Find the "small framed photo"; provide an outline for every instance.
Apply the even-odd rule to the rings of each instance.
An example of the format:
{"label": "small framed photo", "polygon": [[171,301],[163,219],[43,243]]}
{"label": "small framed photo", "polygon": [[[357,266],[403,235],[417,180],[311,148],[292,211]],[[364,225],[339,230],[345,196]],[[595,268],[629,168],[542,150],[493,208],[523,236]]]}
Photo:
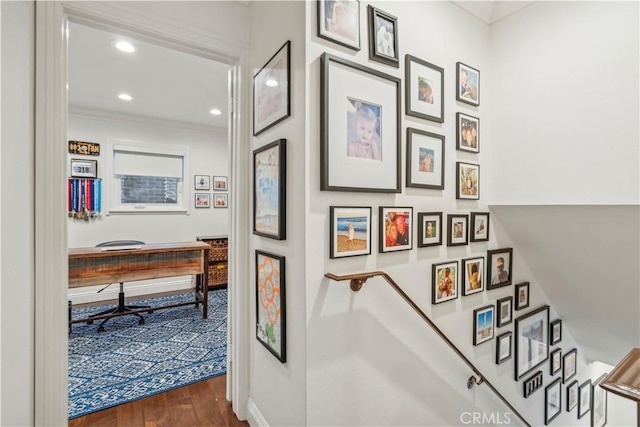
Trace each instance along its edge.
{"label": "small framed photo", "polygon": [[529,282],[524,282],[516,285],[515,286],[514,298],[515,304],[515,310],[521,310],[529,307]]}
{"label": "small framed photo", "polygon": [[224,193],[215,193],[213,194],[214,202],[214,208],[227,208],[228,206],[228,195]]}
{"label": "small framed photo", "polygon": [[228,189],[228,181],[226,176],[214,176],[213,179],[213,190],[216,191],[227,191]]}
{"label": "small framed photo", "polygon": [[399,64],[398,32],[397,25],[397,19],[398,18],[370,5],[368,6],[369,26],[369,59],[379,62],[398,68]]}
{"label": "small framed photo", "polygon": [[462,246],[468,244],[468,222],[469,218],[468,215],[460,214],[449,214],[447,217],[448,225],[447,246]]}
{"label": "small framed photo", "polygon": [[457,66],[457,81],[456,100],[475,106],[480,106],[479,95],[480,75],[480,71],[458,61]]}
{"label": "small framed photo", "polygon": [[574,380],[572,383],[567,386],[566,391],[567,398],[566,399],[567,404],[566,405],[566,411],[568,412],[572,410],[577,406],[578,402],[578,381]]}
{"label": "small framed photo", "polygon": [[561,350],[560,348],[555,350],[550,353],[550,375],[554,375],[561,371],[562,367],[562,348]]}
{"label": "small framed photo", "polygon": [[462,162],[456,162],[456,198],[460,199],[479,200],[479,191],[480,165]]}
{"label": "small framed photo", "polygon": [[359,0],[320,0],[316,2],[318,6],[317,12],[318,20],[318,37],[320,37],[349,48],[360,51],[360,4]]}
{"label": "small framed photo", "polygon": [[444,175],[445,165],[444,161],[445,143],[445,137],[441,135],[436,134],[412,128],[407,128],[406,186],[411,187],[429,189],[444,189]]}
{"label": "small framed photo", "polygon": [[543,364],[549,357],[548,335],[549,311],[549,306],[545,305],[534,310],[515,319],[514,335],[515,351],[515,371],[514,380],[517,381],[537,367]]}
{"label": "small framed photo", "polygon": [[195,193],[195,207],[198,208],[210,208],[210,194],[208,193]]}
{"label": "small framed photo", "polygon": [[253,234],[277,240],[286,240],[286,139],[280,139],[253,151],[253,157]]}
{"label": "small framed photo", "polygon": [[471,212],[471,222],[472,231],[470,234],[470,238],[471,242],[489,241],[490,214],[489,212]]}
{"label": "small framed photo", "polygon": [[256,136],[290,116],[290,41],[287,41],[267,62],[255,75],[253,79],[253,136]]}
{"label": "small framed photo", "polygon": [[285,257],[258,250],[255,252],[256,290],[256,298],[258,302],[256,306],[256,339],[282,363],[286,363],[286,309],[285,286]]}
{"label": "small framed photo", "polygon": [[574,348],[567,353],[563,355],[562,368],[562,379],[565,384],[572,378],[576,375],[577,371],[577,349]]}
{"label": "small framed photo", "polygon": [[405,111],[407,115],[416,117],[440,123],[444,123],[444,71],[442,68],[407,54],[405,57],[405,100],[406,104]]}
{"label": "small framed photo", "polygon": [[550,336],[550,345],[554,345],[559,343],[560,341],[561,343],[562,335],[562,320],[560,319],[556,319],[550,323],[550,329],[551,327]]}
{"label": "small framed photo", "polygon": [[97,178],[97,160],[71,159],[70,164],[70,173],[71,177],[76,178]]}
{"label": "small framed photo", "polygon": [[412,249],[412,232],[411,227],[413,223],[413,207],[379,207],[380,234],[379,245],[379,252],[383,253],[388,252],[392,252]]}
{"label": "small framed photo", "polygon": [[508,331],[496,337],[496,364],[500,364],[512,358],[512,332]]}
{"label": "small framed photo", "polygon": [[371,221],[372,207],[337,207],[331,206],[330,211],[331,234],[330,259],[371,254]]}
{"label": "small framed photo", "polygon": [[487,261],[488,265],[487,272],[487,289],[490,290],[511,285],[512,269],[512,248],[505,248],[503,249],[489,250],[487,253]]}
{"label": "small framed photo", "polygon": [[458,297],[458,261],[451,261],[449,262],[441,263],[432,265],[432,304],[434,305],[455,299]]}
{"label": "small framed photo", "polygon": [[206,191],[206,190],[210,190],[210,177],[207,175],[195,175],[194,180],[194,186],[195,190]]}
{"label": "small framed photo", "polygon": [[484,257],[474,257],[476,258],[462,259],[462,266],[464,273],[463,296],[471,295],[480,292],[484,291]]}
{"label": "small framed photo", "polygon": [[591,380],[587,380],[580,385],[578,391],[578,418],[580,419],[590,411],[591,407],[591,392],[592,386]]}
{"label": "small framed photo", "polygon": [[555,419],[561,412],[561,385],[560,378],[558,378],[545,388],[545,425],[549,425],[553,419]]}
{"label": "small framed photo", "polygon": [[534,374],[528,378],[523,381],[523,398],[527,398],[541,387],[543,382],[543,374],[541,370],[539,370]]}
{"label": "small framed photo", "polygon": [[591,388],[592,407],[591,414],[591,427],[602,427],[606,425],[607,421],[607,391],[598,385],[605,378],[607,374],[604,374],[592,383]]}
{"label": "small framed photo", "polygon": [[442,212],[419,212],[417,224],[418,233],[417,246],[420,247],[437,246],[442,245]]}
{"label": "small framed photo", "polygon": [[457,121],[457,130],[456,149],[458,150],[479,153],[479,118],[478,118],[458,112],[456,115]]}
{"label": "small framed photo", "polygon": [[494,305],[490,305],[485,307],[479,308],[474,310],[473,339],[473,345],[475,346],[493,339],[494,335]]}
{"label": "small framed photo", "polygon": [[506,325],[511,323],[513,319],[512,315],[513,313],[513,297],[509,296],[502,298],[498,299],[496,305],[497,309],[497,313],[496,322],[497,327],[502,327]]}

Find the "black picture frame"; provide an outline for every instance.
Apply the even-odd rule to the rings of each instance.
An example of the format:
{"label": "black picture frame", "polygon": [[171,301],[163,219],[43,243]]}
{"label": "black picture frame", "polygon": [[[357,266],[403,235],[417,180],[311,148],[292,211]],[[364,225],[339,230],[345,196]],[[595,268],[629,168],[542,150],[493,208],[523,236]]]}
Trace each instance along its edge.
{"label": "black picture frame", "polygon": [[495,332],[495,307],[492,305],[488,305],[480,308],[474,309],[473,314],[473,345],[476,346],[489,341],[494,338]]}
{"label": "black picture frame", "polygon": [[360,50],[360,0],[317,0],[317,36],[356,51]]}
{"label": "black picture frame", "polygon": [[432,305],[436,305],[445,302],[453,300],[458,298],[459,290],[459,280],[458,261],[449,261],[432,265]]}
{"label": "black picture frame", "polygon": [[562,382],[565,384],[572,378],[576,376],[577,372],[577,349],[575,348],[563,355],[562,360]]}
{"label": "black picture frame", "polygon": [[[370,255],[372,243],[371,237],[372,219],[372,208],[367,206],[330,206],[330,259],[366,255]],[[364,248],[359,237],[361,237],[364,232]]]}
{"label": "black picture frame", "polygon": [[369,59],[375,61],[398,68],[399,68],[399,53],[398,30],[398,18],[379,9],[370,5],[368,6],[369,30]]}
{"label": "black picture frame", "polygon": [[527,398],[541,387],[543,383],[543,374],[541,370],[539,370],[528,378],[523,381],[523,398]]}
{"label": "black picture frame", "polygon": [[578,382],[579,381],[575,380],[566,387],[566,412],[571,412],[578,404]]}
{"label": "black picture frame", "polygon": [[457,111],[456,116],[456,150],[465,151],[473,153],[480,153],[480,119],[476,117],[463,113]]}
{"label": "black picture frame", "polygon": [[562,339],[562,320],[560,319],[556,319],[550,323],[550,334],[549,332],[550,340],[550,345],[554,345],[560,343]]}
{"label": "black picture frame", "polygon": [[[325,53],[321,57],[321,160],[321,191],[339,191],[385,193],[401,193],[401,79],[344,59]],[[355,125],[351,126],[360,112],[365,116],[372,115],[375,126],[374,136],[366,150],[360,146],[349,135],[354,133]],[[363,151],[371,156],[366,159]],[[341,84],[331,84],[335,80]]]}
{"label": "black picture frame", "polygon": [[405,113],[410,116],[417,117],[439,123],[444,123],[444,69],[414,56],[407,54],[405,56]]}
{"label": "black picture frame", "polygon": [[602,381],[607,375],[606,373],[596,379],[591,386],[591,427],[602,427],[606,425],[608,413],[607,407],[608,401],[608,392],[603,388],[599,386]]}
{"label": "black picture frame", "polygon": [[[499,365],[512,358],[512,345],[513,335],[511,331],[508,331],[501,334],[496,337],[496,352],[495,363]],[[508,351],[504,352],[506,351],[508,345]]]}
{"label": "black picture frame", "polygon": [[465,214],[447,214],[447,246],[463,246],[468,245],[469,227],[469,216]]}
{"label": "black picture frame", "polygon": [[522,282],[514,286],[515,290],[514,295],[514,307],[516,311],[518,311],[529,307],[530,303],[530,286],[529,282]]}
{"label": "black picture frame", "polygon": [[[413,207],[391,207],[379,206],[379,253],[395,252],[413,249],[413,242],[412,238],[413,232]],[[404,227],[404,233],[402,233],[402,227]]]}
{"label": "black picture frame", "polygon": [[285,257],[260,250],[255,250],[255,260],[256,318],[256,339],[282,363],[286,363],[286,278]]}
{"label": "black picture frame", "polygon": [[491,290],[511,285],[513,274],[512,268],[513,262],[513,252],[512,248],[502,248],[504,249],[487,250],[487,290]]}
{"label": "black picture frame", "polygon": [[507,296],[497,300],[496,305],[496,327],[502,327],[513,322],[513,296]]}
{"label": "black picture frame", "polygon": [[548,332],[549,316],[549,305],[544,305],[515,319],[514,332],[515,353],[514,374],[514,380],[517,381],[547,361],[549,357]]}
{"label": "black picture frame", "polygon": [[[253,151],[253,234],[277,240],[286,240],[286,139],[279,139]],[[273,206],[277,207],[277,212],[273,211]],[[269,200],[274,198],[278,200]]]}
{"label": "black picture frame", "polygon": [[562,370],[562,349],[558,348],[550,352],[550,361],[549,368],[550,366],[549,375],[553,376]]}
{"label": "black picture frame", "polygon": [[470,217],[470,242],[478,242],[489,241],[490,221],[490,212],[471,212]]}
{"label": "black picture frame", "polygon": [[590,379],[585,381],[579,386],[578,395],[578,419],[581,418],[591,411],[591,397],[592,383]]}
{"label": "black picture frame", "polygon": [[461,162],[456,162],[456,199],[463,200],[479,200],[480,198],[479,194],[480,188],[480,165],[475,163]]}
{"label": "black picture frame", "polygon": [[[456,100],[473,106],[480,106],[480,71],[461,62],[457,62],[456,67]],[[462,73],[467,74],[464,79]],[[466,80],[466,85],[463,81]]]}
{"label": "black picture frame", "polygon": [[[291,42],[287,40],[281,48],[277,51],[253,77],[253,137],[258,135],[290,116],[291,95],[290,86],[290,77],[291,73],[290,56]],[[263,113],[267,116],[262,117]]]}
{"label": "black picture frame", "polygon": [[423,247],[438,246],[442,245],[442,236],[443,232],[442,219],[442,212],[418,212],[416,229],[418,230],[417,243],[417,247],[421,248]]}
{"label": "black picture frame", "polygon": [[545,387],[545,425],[549,425],[556,417],[560,415],[562,408],[561,401],[562,403],[562,389],[561,385],[560,378],[558,378],[552,382],[552,383]]}
{"label": "black picture frame", "polygon": [[462,259],[462,267],[463,271],[461,275],[463,279],[462,290],[462,296],[468,296],[484,291],[485,288],[484,283],[484,279],[485,257],[473,257],[473,258]]}
{"label": "black picture frame", "polygon": [[407,128],[406,149],[406,187],[429,189],[443,190],[445,181],[445,136],[409,127]]}

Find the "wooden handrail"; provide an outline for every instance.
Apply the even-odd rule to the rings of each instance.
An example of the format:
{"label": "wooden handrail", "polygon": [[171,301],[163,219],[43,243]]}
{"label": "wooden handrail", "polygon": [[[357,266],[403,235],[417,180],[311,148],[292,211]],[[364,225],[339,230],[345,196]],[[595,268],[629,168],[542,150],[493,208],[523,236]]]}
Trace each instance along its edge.
{"label": "wooden handrail", "polygon": [[[477,368],[438,327],[400,287],[389,275],[382,271],[342,275],[337,275],[330,273],[326,273],[325,277],[335,281],[350,281],[350,286],[353,291],[359,291],[367,280],[373,277],[380,276],[386,280],[391,286],[413,309],[449,346],[467,365],[474,373],[467,381],[467,387],[472,388],[474,384],[486,384],[509,409],[527,426],[532,426],[524,418],[505,398]],[[475,376],[480,377],[478,380]]]}

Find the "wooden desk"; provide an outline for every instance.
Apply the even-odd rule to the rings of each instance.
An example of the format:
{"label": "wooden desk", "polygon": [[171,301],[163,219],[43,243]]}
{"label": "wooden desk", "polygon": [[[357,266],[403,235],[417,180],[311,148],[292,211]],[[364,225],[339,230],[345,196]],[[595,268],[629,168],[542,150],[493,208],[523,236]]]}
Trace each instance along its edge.
{"label": "wooden desk", "polygon": [[[201,302],[203,306],[203,319],[208,317],[208,264],[210,245],[203,242],[186,242],[182,243],[153,244],[141,245],[135,249],[118,249],[114,250],[107,247],[69,248],[69,288],[81,287],[94,285],[197,274],[202,278],[196,281],[195,294],[195,300],[191,302],[165,306],[134,310],[123,313],[111,314],[90,318],[95,320],[140,312],[150,312],[161,309],[193,304],[197,307]],[[69,324],[86,321],[87,319],[70,320]]]}

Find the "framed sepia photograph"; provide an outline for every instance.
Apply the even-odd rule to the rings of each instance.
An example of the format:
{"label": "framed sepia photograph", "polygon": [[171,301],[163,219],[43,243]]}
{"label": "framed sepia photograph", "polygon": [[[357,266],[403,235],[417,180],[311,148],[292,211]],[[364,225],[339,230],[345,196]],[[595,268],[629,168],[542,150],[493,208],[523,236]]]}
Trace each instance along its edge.
{"label": "framed sepia photograph", "polygon": [[591,427],[602,427],[606,425],[607,421],[607,391],[598,385],[605,378],[607,374],[604,374],[594,381],[591,386],[591,397],[592,401],[591,414]]}
{"label": "framed sepia photograph", "polygon": [[318,31],[317,36],[357,51],[360,51],[360,4],[359,0],[317,0]]}
{"label": "framed sepia photograph", "polygon": [[591,407],[591,396],[592,384],[591,380],[587,380],[580,385],[578,391],[578,419],[582,418],[585,415],[590,411]]}
{"label": "framed sepia photograph", "polygon": [[550,375],[552,376],[556,374],[562,370],[562,348],[561,350],[560,348],[555,350],[550,353]]}
{"label": "framed sepia photograph", "polygon": [[561,343],[562,335],[562,320],[560,319],[556,319],[550,323],[550,345],[554,345],[559,343],[560,341]]}
{"label": "framed sepia photograph", "polygon": [[370,5],[368,6],[369,28],[369,59],[389,65],[398,68],[399,66],[399,56],[397,18],[379,9]]}
{"label": "framed sepia photograph", "polygon": [[432,304],[435,305],[444,302],[456,299],[458,296],[458,261],[450,261],[432,265]]}
{"label": "framed sepia photograph", "polygon": [[508,324],[512,323],[513,317],[513,297],[509,296],[502,298],[498,299],[496,303],[496,327],[502,327]]}
{"label": "framed sepia photograph", "polygon": [[228,194],[224,193],[215,193],[213,194],[214,204],[214,208],[227,208],[228,206]]}
{"label": "framed sepia photograph", "polygon": [[561,386],[560,377],[550,384],[545,388],[545,425],[547,425],[561,413]]}
{"label": "framed sepia photograph", "polygon": [[514,301],[514,307],[516,311],[524,309],[529,307],[529,282],[524,282],[516,285],[515,284]]}
{"label": "framed sepia photograph", "polygon": [[253,135],[256,136],[290,116],[290,41],[287,41],[267,62],[255,75],[253,79]]}
{"label": "framed sepia photograph", "polygon": [[254,225],[253,234],[278,240],[286,240],[286,139],[280,139],[253,151],[253,220]]}
{"label": "framed sepia photograph", "polygon": [[512,332],[508,331],[496,337],[496,364],[500,364],[512,358]]}
{"label": "framed sepia photograph", "polygon": [[487,289],[490,290],[502,287],[512,285],[512,248],[501,249],[491,250],[487,251],[487,261],[488,265],[487,270]]}
{"label": "framed sepia photograph", "polygon": [[480,102],[479,97],[480,71],[461,62],[458,62],[456,67],[457,73],[457,82],[456,99],[461,102],[475,106],[479,106]]}
{"label": "framed sepia photograph", "polygon": [[514,336],[515,334],[515,371],[514,380],[517,381],[537,367],[543,364],[549,357],[549,339],[548,335],[549,313],[549,306],[545,305],[534,310],[515,319]]}
{"label": "framed sepia photograph", "polygon": [[258,250],[255,251],[256,291],[256,338],[263,345],[282,363],[286,363],[286,309],[285,286],[285,257]]}
{"label": "framed sepia photograph", "polygon": [[418,212],[417,228],[418,230],[417,246],[422,247],[437,246],[442,245],[442,212]]}
{"label": "framed sepia photograph", "polygon": [[330,222],[331,226],[330,239],[330,259],[371,254],[371,221],[372,207],[342,207],[332,206],[330,209]]}
{"label": "framed sepia photograph", "polygon": [[195,175],[194,178],[194,186],[195,190],[206,191],[206,190],[210,190],[210,177],[207,175]]}
{"label": "framed sepia photograph", "polygon": [[574,409],[578,404],[578,382],[579,381],[575,380],[566,387],[566,411],[568,412]]}
{"label": "framed sepia photograph", "polygon": [[562,382],[565,384],[572,378],[576,375],[577,371],[577,349],[574,348],[562,356]]}
{"label": "framed sepia photograph", "polygon": [[462,214],[448,214],[447,217],[448,226],[447,237],[447,246],[462,246],[468,244],[468,236],[469,232],[468,227],[468,222],[469,218],[468,215]]}
{"label": "framed sepia photograph", "polygon": [[210,194],[208,193],[195,193],[195,207],[198,208],[210,208]]}
{"label": "framed sepia photograph", "polygon": [[479,200],[480,172],[480,165],[462,162],[456,162],[456,198],[460,199]]}
{"label": "framed sepia photograph", "polygon": [[479,153],[479,118],[474,117],[463,113],[458,112],[456,115],[457,127],[456,150],[466,151],[474,153]]}
{"label": "framed sepia photograph", "polygon": [[429,189],[444,189],[444,175],[445,165],[444,161],[445,151],[445,136],[407,127],[406,178],[406,186],[409,187]]}
{"label": "framed sepia photograph", "polygon": [[472,229],[470,234],[470,238],[471,242],[489,241],[490,217],[490,212],[471,212],[471,219],[470,221]]}
{"label": "framed sepia photograph", "polygon": [[463,296],[471,295],[480,292],[484,291],[484,257],[475,257],[475,258],[462,259],[462,267],[464,272],[463,279],[464,277],[462,291]]}
{"label": "framed sepia photograph", "polygon": [[379,207],[379,214],[380,231],[379,236],[379,252],[382,253],[399,251],[412,249],[412,231],[411,227],[413,223],[413,207]]}
{"label": "framed sepia photograph", "polygon": [[474,309],[473,338],[473,345],[475,346],[493,339],[494,335],[494,305],[490,305],[485,307]]}
{"label": "framed sepia photograph", "polygon": [[353,191],[387,193],[399,193],[401,189],[400,176],[401,172],[400,157],[401,150],[400,101],[400,79],[341,58],[324,53],[321,57],[321,191]]}
{"label": "framed sepia photograph", "polygon": [[405,111],[407,115],[424,119],[440,123],[444,123],[444,69],[428,62],[407,54],[405,57]]}
{"label": "framed sepia photograph", "polygon": [[228,180],[226,176],[213,176],[213,190],[216,191],[227,191],[228,189]]}

